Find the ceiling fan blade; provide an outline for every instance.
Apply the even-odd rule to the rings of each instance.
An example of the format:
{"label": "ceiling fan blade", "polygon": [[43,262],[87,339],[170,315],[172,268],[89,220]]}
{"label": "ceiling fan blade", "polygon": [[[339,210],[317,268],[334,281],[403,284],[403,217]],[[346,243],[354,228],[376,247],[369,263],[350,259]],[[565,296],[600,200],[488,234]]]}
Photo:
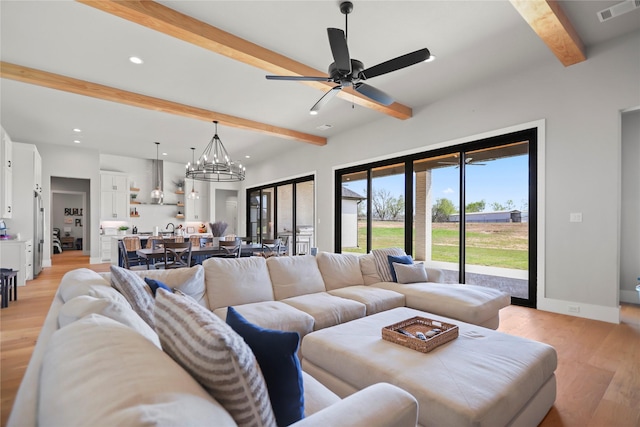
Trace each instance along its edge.
{"label": "ceiling fan blade", "polygon": [[404,68],[424,61],[430,57],[429,49],[425,48],[417,51],[406,54],[379,64],[364,70],[360,74],[360,78],[364,79],[368,79]]}
{"label": "ceiling fan blade", "polygon": [[298,81],[322,81],[327,82],[332,80],[327,77],[323,77],[301,76],[285,76],[269,75],[265,75],[266,79],[271,80],[275,80]]}
{"label": "ceiling fan blade", "polygon": [[350,74],[352,70],[351,65],[351,61],[344,31],[336,28],[327,28],[327,31],[330,45],[336,68],[341,74],[346,75]]}
{"label": "ceiling fan blade", "polygon": [[342,88],[343,87],[339,85],[334,87],[325,93],[316,103],[311,109],[310,111],[316,113],[334,97]]}
{"label": "ceiling fan blade", "polygon": [[382,91],[364,83],[359,83],[354,86],[354,88],[356,91],[384,105],[390,105],[394,103],[394,99]]}

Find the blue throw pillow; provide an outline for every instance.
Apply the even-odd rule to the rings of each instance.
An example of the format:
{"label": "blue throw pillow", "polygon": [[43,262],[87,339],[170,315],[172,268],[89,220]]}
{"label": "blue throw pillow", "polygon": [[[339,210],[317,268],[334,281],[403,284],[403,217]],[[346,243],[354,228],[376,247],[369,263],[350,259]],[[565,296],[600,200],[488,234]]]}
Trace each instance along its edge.
{"label": "blue throw pillow", "polygon": [[397,277],[393,264],[394,263],[407,264],[413,264],[413,261],[411,256],[409,255],[397,256],[388,255],[388,259],[390,271],[392,278],[394,282],[398,282]]}
{"label": "blue throw pillow", "polygon": [[226,323],[243,338],[253,352],[259,365],[266,383],[272,407],[278,426],[287,426],[304,418],[304,393],[301,366],[297,354],[300,338],[298,333],[267,329],[260,327],[249,322],[232,307],[228,307]]}
{"label": "blue throw pillow", "polygon": [[157,280],[146,277],[145,276],[144,280],[151,289],[152,293],[154,297],[156,296],[156,292],[158,288],[162,288],[168,291],[169,292],[173,293],[173,291],[170,287],[163,283]]}

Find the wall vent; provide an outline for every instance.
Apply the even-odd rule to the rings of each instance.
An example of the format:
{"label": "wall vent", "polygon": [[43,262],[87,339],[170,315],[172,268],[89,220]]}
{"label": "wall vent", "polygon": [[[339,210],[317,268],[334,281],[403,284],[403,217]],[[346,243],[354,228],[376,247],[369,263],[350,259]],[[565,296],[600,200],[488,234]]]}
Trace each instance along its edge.
{"label": "wall vent", "polygon": [[634,10],[640,7],[640,0],[627,0],[611,7],[598,12],[597,14],[600,22],[604,22],[626,13]]}

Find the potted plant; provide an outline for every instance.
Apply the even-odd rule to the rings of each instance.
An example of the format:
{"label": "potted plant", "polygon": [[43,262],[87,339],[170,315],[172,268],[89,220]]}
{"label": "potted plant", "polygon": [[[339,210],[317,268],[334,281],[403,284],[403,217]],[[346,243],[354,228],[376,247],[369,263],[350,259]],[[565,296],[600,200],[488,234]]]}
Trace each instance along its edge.
{"label": "potted plant", "polygon": [[127,230],[130,228],[127,226],[121,226],[117,229],[119,230],[119,234],[123,235],[127,234]]}

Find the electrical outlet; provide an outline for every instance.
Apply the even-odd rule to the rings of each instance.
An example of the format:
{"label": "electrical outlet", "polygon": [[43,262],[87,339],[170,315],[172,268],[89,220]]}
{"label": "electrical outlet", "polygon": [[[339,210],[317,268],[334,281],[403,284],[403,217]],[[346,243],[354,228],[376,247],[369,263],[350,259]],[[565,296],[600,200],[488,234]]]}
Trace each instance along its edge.
{"label": "electrical outlet", "polygon": [[570,222],[578,223],[582,222],[582,213],[570,213]]}
{"label": "electrical outlet", "polygon": [[580,307],[578,306],[569,306],[568,309],[569,312],[572,313],[579,313],[580,311]]}

